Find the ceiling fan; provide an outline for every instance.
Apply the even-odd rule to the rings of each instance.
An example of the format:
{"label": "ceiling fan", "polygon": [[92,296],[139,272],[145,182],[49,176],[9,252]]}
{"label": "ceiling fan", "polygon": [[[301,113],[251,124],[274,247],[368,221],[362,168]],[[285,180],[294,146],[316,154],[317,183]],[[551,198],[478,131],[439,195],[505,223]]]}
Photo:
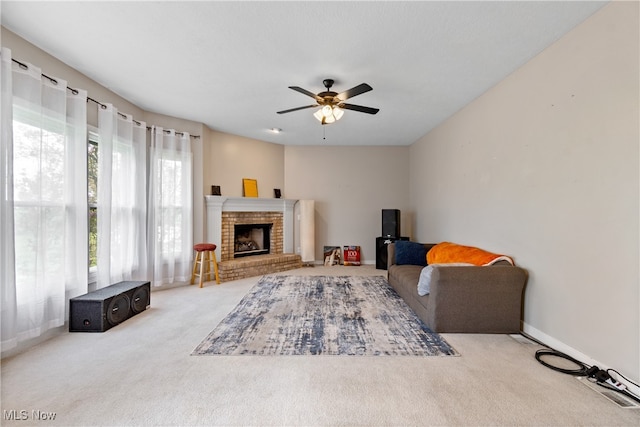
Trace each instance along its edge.
{"label": "ceiling fan", "polygon": [[343,92],[339,93],[330,90],[335,81],[331,79],[326,79],[322,81],[327,91],[325,91],[315,94],[305,89],[295,86],[289,86],[289,88],[315,99],[316,103],[311,105],[294,108],[277,112],[277,114],[282,114],[309,108],[322,107],[313,115],[320,121],[322,125],[333,123],[341,118],[345,110],[350,110],[370,114],[376,114],[380,109],[345,103],[344,101],[348,99],[372,90],[371,86],[365,83],[356,86]]}

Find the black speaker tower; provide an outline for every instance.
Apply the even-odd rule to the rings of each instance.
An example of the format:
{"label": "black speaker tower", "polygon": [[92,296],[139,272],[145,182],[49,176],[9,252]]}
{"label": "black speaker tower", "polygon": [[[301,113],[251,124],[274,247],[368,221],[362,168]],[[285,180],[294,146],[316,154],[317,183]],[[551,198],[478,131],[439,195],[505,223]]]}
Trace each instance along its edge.
{"label": "black speaker tower", "polygon": [[148,308],[150,304],[150,282],[138,281],[125,281],[70,299],[70,309],[69,332],[103,332]]}
{"label": "black speaker tower", "polygon": [[376,269],[380,269],[387,270],[388,258],[388,250],[387,246],[392,243],[394,243],[399,240],[403,240],[407,241],[410,239],[407,237],[399,237],[395,238],[391,237],[376,237]]}
{"label": "black speaker tower", "polygon": [[400,223],[401,219],[400,214],[400,210],[396,209],[382,209],[382,237],[391,237],[395,238],[400,237],[401,230]]}

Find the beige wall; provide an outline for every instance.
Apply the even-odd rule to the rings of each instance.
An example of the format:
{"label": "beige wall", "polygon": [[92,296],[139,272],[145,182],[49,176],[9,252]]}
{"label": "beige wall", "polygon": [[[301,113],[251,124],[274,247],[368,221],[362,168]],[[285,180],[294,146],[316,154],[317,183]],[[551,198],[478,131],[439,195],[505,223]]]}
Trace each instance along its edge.
{"label": "beige wall", "polygon": [[254,178],[258,180],[259,197],[272,198],[274,188],[281,188],[283,198],[296,200],[305,199],[315,200],[315,226],[316,260],[321,262],[323,255],[322,250],[324,245],[361,245],[363,262],[375,264],[375,238],[381,234],[381,208],[396,208],[402,210],[403,234],[410,235],[412,214],[408,209],[409,172],[407,167],[409,147],[387,147],[283,146],[224,133],[208,130],[204,148],[204,195],[210,194],[211,185],[220,185],[223,196],[242,197],[242,178]]}
{"label": "beige wall", "polygon": [[280,145],[220,132],[209,130],[204,149],[205,162],[204,167],[204,195],[211,195],[211,185],[221,185],[221,195],[231,197],[243,197],[242,179],[247,178],[256,179],[258,183],[258,197],[263,198],[274,198],[274,187],[283,190],[283,197],[287,197],[284,191],[284,147]]}
{"label": "beige wall", "polygon": [[362,261],[368,264],[375,264],[375,238],[381,235],[381,209],[401,209],[402,234],[411,236],[412,213],[409,209],[408,189],[409,185],[408,161],[409,147],[381,147],[285,146],[285,186],[287,198],[298,199],[311,199],[315,201],[315,246],[316,260],[323,260],[323,245],[360,245]]}
{"label": "beige wall", "polygon": [[[66,80],[69,87],[87,90],[88,96],[103,103],[112,103],[118,110],[131,115],[138,120],[143,120],[143,110],[102,86],[81,73],[41,50],[5,28],[1,26],[1,46],[11,49],[13,59],[23,62],[28,62],[41,69],[43,73],[51,77]],[[97,127],[97,104],[90,102],[88,106],[88,123]]]}
{"label": "beige wall", "polygon": [[[198,188],[194,188],[194,193],[204,202],[204,195],[211,195],[211,185],[220,185],[222,196],[233,197],[243,197],[243,178],[257,179],[258,185],[258,197],[263,198],[274,198],[274,188],[280,189],[285,199],[284,186],[284,147],[280,145],[225,133],[212,130],[204,126],[202,143],[201,180]],[[203,237],[206,236],[206,207],[203,203]]]}
{"label": "beige wall", "polygon": [[530,272],[525,301],[525,330],[549,344],[580,353],[637,379],[640,375],[639,213],[639,11],[637,2],[615,2],[606,7],[411,147],[411,205],[417,213],[415,227],[417,238],[423,241],[452,240],[515,256],[516,262]]}

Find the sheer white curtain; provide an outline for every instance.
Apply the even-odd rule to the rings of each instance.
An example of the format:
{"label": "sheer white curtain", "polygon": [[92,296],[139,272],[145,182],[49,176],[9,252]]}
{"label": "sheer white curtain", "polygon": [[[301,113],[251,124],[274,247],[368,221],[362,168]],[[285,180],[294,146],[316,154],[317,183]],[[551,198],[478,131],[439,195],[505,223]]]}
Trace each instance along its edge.
{"label": "sheer white curtain", "polygon": [[17,303],[16,297],[14,231],[13,198],[13,152],[12,129],[13,112],[12,103],[12,69],[11,50],[2,47],[0,54],[0,164],[0,300],[0,320],[2,349],[14,347],[17,343],[16,328]]}
{"label": "sheer white curtain", "polygon": [[146,196],[146,123],[135,123],[130,115],[120,113],[111,104],[107,104],[99,109],[98,120],[99,124],[98,163],[97,230],[98,234],[97,261],[97,287],[101,288],[125,280],[146,280],[147,273]]}
{"label": "sheer white curtain", "polygon": [[152,270],[152,282],[154,286],[176,282],[185,282],[190,280],[193,247],[192,226],[193,211],[192,202],[192,157],[189,133],[183,133],[179,135],[173,130],[165,130],[160,127],[152,127],[151,134],[149,188],[149,245]]}
{"label": "sheer white curtain", "polygon": [[23,66],[10,62],[10,51],[3,48],[2,53],[2,235],[2,350],[13,348],[18,342],[39,336],[47,330],[64,324],[68,312],[67,299],[87,292],[87,243],[86,108],[86,91],[68,92],[65,80],[52,81],[42,77],[40,69],[30,64]]}

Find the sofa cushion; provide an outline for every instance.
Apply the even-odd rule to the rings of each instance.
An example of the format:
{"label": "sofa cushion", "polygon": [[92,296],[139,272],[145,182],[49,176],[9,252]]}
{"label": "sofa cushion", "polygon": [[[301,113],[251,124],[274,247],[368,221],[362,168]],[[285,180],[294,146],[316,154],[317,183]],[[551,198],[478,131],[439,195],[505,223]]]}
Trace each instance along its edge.
{"label": "sofa cushion", "polygon": [[395,262],[398,265],[413,265],[426,266],[427,264],[426,256],[427,252],[425,246],[421,243],[399,240],[395,242],[395,255],[396,259]]}

